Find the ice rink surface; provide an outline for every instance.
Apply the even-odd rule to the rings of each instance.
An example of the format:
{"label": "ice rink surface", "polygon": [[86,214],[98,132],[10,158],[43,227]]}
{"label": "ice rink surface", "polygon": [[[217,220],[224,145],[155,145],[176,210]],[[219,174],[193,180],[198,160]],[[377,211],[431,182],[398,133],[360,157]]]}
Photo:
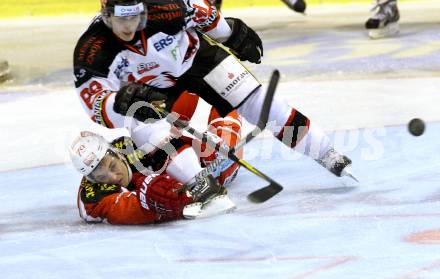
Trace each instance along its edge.
{"label": "ice rink surface", "polygon": [[[71,83],[70,60],[75,38],[89,20],[59,20],[56,27],[52,19],[25,22],[0,21],[0,37],[21,31],[30,36],[11,36],[8,43],[24,50],[23,56],[18,56],[0,39],[1,55],[15,66],[16,80],[0,87],[0,139],[2,143],[0,176],[0,278],[286,278],[440,278],[440,68],[439,3],[435,1],[402,2],[401,33],[398,37],[376,41],[368,39],[362,25],[368,15],[368,5],[311,6],[307,16],[297,15],[285,8],[224,11],[225,15],[242,15],[261,35],[265,44],[265,55],[261,66],[249,65],[265,84],[273,68],[281,69],[282,79],[277,93],[328,131],[338,148],[352,157],[354,170],[361,182],[357,184],[333,176],[310,159],[298,155],[267,136],[260,136],[245,148],[245,159],[285,186],[283,191],[264,204],[252,204],[246,200],[246,194],[266,184],[243,169],[228,191],[238,208],[234,213],[205,219],[175,222],[154,226],[113,226],[106,224],[86,224],[79,219],[76,207],[76,193],[80,178],[67,162],[66,146],[79,130],[97,128],[85,117]],[[415,116],[427,120],[426,133],[414,138],[407,132],[406,123]],[[193,126],[203,129],[207,107],[201,104]],[[31,36],[37,37],[34,49],[53,54],[49,62],[40,52],[31,54]],[[60,29],[71,32],[55,39],[40,37]],[[101,130],[110,138],[121,131],[111,133]]]}

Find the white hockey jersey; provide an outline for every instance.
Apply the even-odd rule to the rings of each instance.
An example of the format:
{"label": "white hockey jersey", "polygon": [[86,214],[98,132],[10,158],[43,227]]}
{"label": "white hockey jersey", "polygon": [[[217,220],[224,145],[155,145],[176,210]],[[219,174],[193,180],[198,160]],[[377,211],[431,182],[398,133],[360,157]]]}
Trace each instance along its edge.
{"label": "white hockey jersey", "polygon": [[[137,32],[134,39],[130,42],[125,42],[116,37],[104,23],[101,17],[97,17],[78,41],[74,54],[74,65],[75,87],[84,108],[93,121],[110,128],[124,126],[124,117],[113,111],[114,96],[121,86],[130,82],[136,82],[150,85],[159,88],[165,88],[173,86],[178,78],[192,66],[194,57],[200,45],[196,30],[201,30],[211,37],[223,41],[228,38],[231,33],[231,29],[219,12],[205,0],[189,0],[181,1],[183,14],[178,12],[166,13],[174,7],[161,9],[167,14],[151,13],[147,22],[147,27],[143,30]],[[176,17],[182,17],[182,24],[174,34],[167,34],[160,26],[166,26],[166,19],[175,21]],[[147,7],[147,9],[154,9],[158,7]]]}

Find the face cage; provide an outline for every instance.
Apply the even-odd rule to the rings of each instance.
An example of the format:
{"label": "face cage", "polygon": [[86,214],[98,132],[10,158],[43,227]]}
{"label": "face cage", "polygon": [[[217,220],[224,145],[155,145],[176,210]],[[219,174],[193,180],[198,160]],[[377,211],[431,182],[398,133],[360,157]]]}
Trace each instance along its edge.
{"label": "face cage", "polygon": [[[112,14],[113,7],[103,7],[101,10],[101,14],[104,22],[109,29],[112,29],[112,25],[111,22],[110,17]],[[139,14],[141,18],[138,26],[136,30],[137,31],[143,30],[146,26],[147,22],[147,7],[144,2],[144,10],[143,12]]]}
{"label": "face cage", "polygon": [[120,160],[124,163],[127,168],[130,174],[130,168],[125,158],[112,148],[108,148],[105,154],[94,170],[86,176],[87,180],[88,180],[94,183],[102,183],[93,178],[93,174],[95,170],[99,169],[103,158],[107,156],[108,155],[112,156]]}

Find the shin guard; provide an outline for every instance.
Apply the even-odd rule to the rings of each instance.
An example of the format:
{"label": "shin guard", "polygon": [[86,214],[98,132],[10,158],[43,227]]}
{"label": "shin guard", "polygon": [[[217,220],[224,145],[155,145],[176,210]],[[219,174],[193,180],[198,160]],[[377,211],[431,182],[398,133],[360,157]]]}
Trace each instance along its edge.
{"label": "shin guard", "polygon": [[302,140],[307,133],[309,129],[310,125],[310,120],[304,115],[300,112],[292,108],[290,115],[286,123],[276,137],[280,140],[286,145],[293,148]]}

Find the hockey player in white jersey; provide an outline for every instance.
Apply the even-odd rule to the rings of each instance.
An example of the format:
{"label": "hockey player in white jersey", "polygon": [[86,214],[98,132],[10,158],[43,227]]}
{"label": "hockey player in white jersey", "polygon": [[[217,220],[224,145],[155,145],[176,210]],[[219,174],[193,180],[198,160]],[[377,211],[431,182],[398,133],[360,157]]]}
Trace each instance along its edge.
{"label": "hockey player in white jersey", "polygon": [[[85,110],[94,121],[108,127],[123,127],[127,115],[135,119],[129,129],[134,142],[138,147],[153,150],[161,147],[169,136],[170,128],[164,119],[144,124],[145,119],[157,118],[157,114],[151,108],[143,107],[131,115],[130,108],[139,101],[149,102],[170,111],[182,92],[187,91],[198,95],[217,109],[222,117],[235,109],[248,121],[253,124],[257,123],[265,95],[265,91],[259,82],[237,59],[259,64],[263,55],[263,48],[261,40],[255,31],[238,18],[225,18],[204,0],[173,0],[151,1],[129,0],[109,0],[103,8],[100,16],[96,18],[79,40],[74,53],[74,63],[75,85]],[[334,174],[340,176],[348,172],[351,162],[349,158],[335,151],[326,135],[304,115],[289,105],[282,99],[275,96],[272,105],[269,118],[274,136],[290,147],[310,156]],[[189,148],[175,156],[166,170],[169,175],[183,183],[191,183],[202,168],[197,157]],[[223,46],[212,41],[209,37],[223,44]],[[224,46],[231,51],[225,51]]]}
{"label": "hockey player in white jersey", "polygon": [[[296,12],[300,13],[304,13],[306,9],[306,2],[303,0],[282,0],[289,8]],[[222,0],[210,0],[211,4],[214,4],[219,11],[221,8],[221,6]]]}
{"label": "hockey player in white jersey", "polygon": [[399,33],[399,26],[398,22],[400,18],[399,11],[397,5],[397,0],[375,0],[375,5],[372,10],[375,14],[370,18],[369,18],[365,24],[366,29],[369,31],[369,36],[374,39],[386,37],[395,35]]}

